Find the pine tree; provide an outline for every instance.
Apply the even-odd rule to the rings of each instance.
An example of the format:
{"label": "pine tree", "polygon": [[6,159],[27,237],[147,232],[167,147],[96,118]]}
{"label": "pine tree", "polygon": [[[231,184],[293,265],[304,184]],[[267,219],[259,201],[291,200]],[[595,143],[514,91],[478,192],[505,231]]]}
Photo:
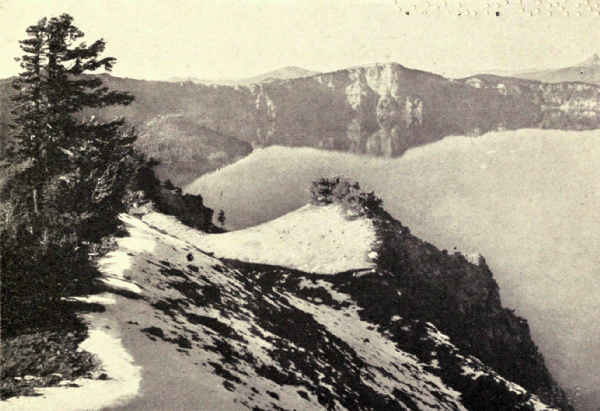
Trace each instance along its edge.
{"label": "pine tree", "polygon": [[15,143],[10,155],[14,161],[29,161],[31,165],[30,175],[32,190],[33,207],[36,214],[38,210],[38,190],[42,181],[49,176],[58,174],[71,166],[70,158],[93,138],[101,152],[115,144],[110,142],[124,123],[122,119],[106,122],[82,122],[77,117],[77,113],[86,108],[99,108],[112,105],[127,105],[133,101],[133,96],[127,93],[109,90],[98,77],[86,75],[99,69],[110,71],[117,60],[112,57],[99,57],[105,49],[105,42],[101,38],[90,45],[80,41],[85,34],[73,24],[73,19],[68,13],[50,19],[44,18],[26,29],[28,37],[20,42],[20,47],[25,54],[18,60],[23,70],[13,82],[13,87],[17,92],[13,99],[15,106],[12,112],[14,116],[13,132]]}
{"label": "pine tree", "polygon": [[99,69],[110,71],[117,60],[112,57],[100,57],[105,48],[105,41],[99,40],[88,46],[82,40],[83,32],[73,25],[73,17],[65,14],[55,18],[44,18],[26,29],[27,38],[19,42],[24,54],[19,60],[23,70],[14,81],[15,94],[11,132],[14,143],[7,156],[20,170],[5,180],[0,193],[1,210],[0,235],[0,282],[9,287],[0,287],[0,303],[3,314],[1,326],[18,324],[22,318],[33,318],[69,292],[69,288],[77,284],[82,274],[89,272],[87,247],[116,226],[118,212],[122,211],[126,187],[137,169],[144,166],[145,160],[134,152],[135,131],[126,128],[123,119],[105,122],[93,118],[85,120],[81,110],[129,104],[134,98],[127,93],[109,90],[93,72]]}

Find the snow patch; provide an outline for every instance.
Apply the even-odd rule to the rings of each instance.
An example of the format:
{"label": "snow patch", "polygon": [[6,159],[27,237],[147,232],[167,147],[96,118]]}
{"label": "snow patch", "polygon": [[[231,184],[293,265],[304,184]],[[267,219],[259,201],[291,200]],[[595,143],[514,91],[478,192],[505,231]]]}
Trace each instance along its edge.
{"label": "snow patch", "polygon": [[141,288],[134,283],[116,278],[106,277],[99,280],[112,289],[128,291],[140,295],[142,292]]}
{"label": "snow patch", "polygon": [[133,259],[126,253],[122,251],[119,250],[108,253],[99,263],[100,271],[104,273],[107,272],[111,273],[113,275],[122,276],[124,272],[130,268],[132,264]]}
{"label": "snow patch", "polygon": [[96,294],[92,295],[75,297],[71,297],[65,298],[65,300],[76,301],[84,303],[93,304],[112,305],[116,303],[114,295],[107,293],[100,294]]}
{"label": "snow patch", "polygon": [[473,380],[477,379],[481,376],[487,375],[487,373],[482,371],[483,370],[477,370],[467,365],[463,365],[462,370],[463,370],[462,374],[468,376],[470,376]]}
{"label": "snow patch", "polygon": [[[33,411],[62,410],[60,411],[98,409],[123,403],[137,395],[141,382],[141,367],[135,365],[133,359],[122,345],[119,337],[105,331],[106,324],[102,318],[95,316],[86,316],[93,324],[88,333],[88,338],[80,344],[79,350],[84,350],[93,354],[100,360],[104,372],[109,376],[109,380],[96,380],[80,378],[73,381],[79,387],[54,387],[35,389],[39,396],[31,397],[15,397],[9,399],[2,404],[2,410],[24,410]],[[89,298],[90,301],[98,301],[97,297]]]}
{"label": "snow patch", "polygon": [[248,262],[283,266],[313,273],[330,274],[351,270],[371,268],[376,266],[369,256],[376,241],[375,230],[371,221],[365,218],[347,219],[342,207],[336,204],[324,206],[308,205],[269,222],[243,230],[220,234],[204,234],[196,230],[180,227],[176,220],[157,213],[152,213],[143,217],[148,224],[169,232],[203,250],[213,253],[216,257],[234,259]]}

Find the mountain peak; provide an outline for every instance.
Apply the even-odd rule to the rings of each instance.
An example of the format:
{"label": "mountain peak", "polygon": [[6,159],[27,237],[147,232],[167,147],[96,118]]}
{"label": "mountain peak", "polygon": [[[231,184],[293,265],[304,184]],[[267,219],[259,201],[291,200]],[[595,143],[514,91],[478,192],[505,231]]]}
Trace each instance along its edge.
{"label": "mountain peak", "polygon": [[403,69],[406,68],[406,67],[399,63],[392,61],[388,62],[377,62],[373,63],[354,66],[349,67],[344,70],[361,70],[378,68],[379,69],[386,69],[386,68],[390,69],[399,68]]}
{"label": "mountain peak", "polygon": [[275,80],[285,80],[306,77],[308,77],[319,73],[312,71],[300,67],[294,66],[288,66],[277,69],[252,77],[239,81],[244,84],[260,83],[265,82],[269,82]]}
{"label": "mountain peak", "polygon": [[316,73],[316,72],[305,69],[301,67],[295,66],[287,66],[272,71],[265,74],[274,73],[288,74],[301,75],[312,75]]}

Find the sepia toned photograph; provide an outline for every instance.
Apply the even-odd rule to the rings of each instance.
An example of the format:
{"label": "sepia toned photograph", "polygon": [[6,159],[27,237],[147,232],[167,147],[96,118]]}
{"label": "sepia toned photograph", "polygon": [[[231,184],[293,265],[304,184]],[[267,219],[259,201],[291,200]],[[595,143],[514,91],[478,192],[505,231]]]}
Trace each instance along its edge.
{"label": "sepia toned photograph", "polygon": [[409,1],[405,0],[0,0],[0,410],[29,411],[118,410],[131,411],[343,410],[600,411],[600,0]]}

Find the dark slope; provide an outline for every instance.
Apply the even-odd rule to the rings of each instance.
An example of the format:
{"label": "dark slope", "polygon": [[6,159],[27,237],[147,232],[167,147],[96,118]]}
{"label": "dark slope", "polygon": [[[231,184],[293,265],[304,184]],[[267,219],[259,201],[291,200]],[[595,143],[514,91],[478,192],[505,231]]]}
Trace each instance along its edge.
{"label": "dark slope", "polygon": [[[382,242],[377,270],[390,273],[389,284],[393,290],[399,290],[405,298],[397,309],[402,317],[415,318],[432,323],[451,338],[458,347],[478,358],[508,379],[535,393],[548,403],[563,408],[568,408],[565,395],[552,378],[536,345],[532,341],[527,321],[515,315],[513,311],[502,307],[498,286],[482,255],[476,264],[471,263],[460,253],[449,254],[446,250],[442,251],[410,234],[410,230],[384,212],[380,212],[376,219],[376,226]],[[387,320],[387,310],[375,310],[374,316],[382,326]],[[381,298],[373,299],[363,283],[362,290],[364,301],[383,303]]]}
{"label": "dark slope", "polygon": [[166,115],[159,115],[146,123],[141,127],[139,136],[135,144],[140,151],[153,158],[160,159],[160,163],[155,169],[158,177],[162,179],[170,179],[176,186],[182,186],[192,181],[199,175],[225,166],[249,154],[252,150],[251,144],[233,137],[225,136],[207,128],[190,119],[177,114],[168,114]]}

